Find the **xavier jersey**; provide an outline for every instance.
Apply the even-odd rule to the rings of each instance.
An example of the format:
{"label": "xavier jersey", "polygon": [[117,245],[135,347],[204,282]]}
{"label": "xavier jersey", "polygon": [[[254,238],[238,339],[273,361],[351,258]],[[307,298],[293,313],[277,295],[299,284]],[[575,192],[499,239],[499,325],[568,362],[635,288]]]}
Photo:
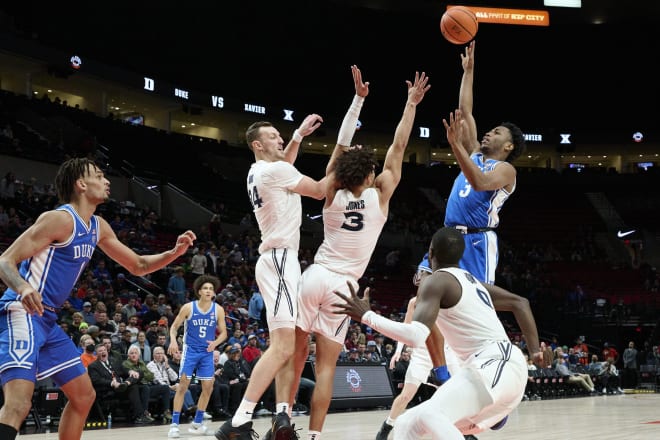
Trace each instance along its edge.
{"label": "xavier jersey", "polygon": [[261,160],[252,164],[247,179],[247,190],[261,234],[261,242],[258,253],[262,254],[269,249],[287,248],[298,251],[300,238],[300,228],[302,220],[302,211],[300,195],[292,191],[304,176],[293,165],[284,161],[268,162]]}
{"label": "xavier jersey", "polygon": [[461,360],[464,361],[482,350],[496,341],[509,341],[507,334],[496,313],[490,296],[486,289],[468,272],[459,268],[447,268],[439,270],[449,273],[455,277],[461,286],[461,297],[457,304],[447,309],[440,309],[436,322],[445,338],[445,341]]}
{"label": "xavier jersey", "polygon": [[[496,228],[500,222],[498,214],[504,203],[515,189],[515,181],[510,193],[503,189],[483,191],[477,191],[473,189],[462,171],[455,179],[447,204],[444,222],[445,226],[466,226],[470,228]],[[482,153],[475,153],[471,155],[471,160],[484,172],[491,171],[501,162],[493,159],[488,159],[484,162]]]}
{"label": "xavier jersey", "polygon": [[192,301],[192,310],[190,315],[184,323],[184,344],[187,350],[202,351],[206,351],[208,347],[208,341],[213,341],[216,337],[217,321],[218,317],[217,310],[218,305],[215,303],[211,303],[211,307],[205,312],[199,308],[199,301]]}
{"label": "xavier jersey", "polygon": [[387,218],[381,211],[378,191],[374,188],[366,188],[357,199],[350,191],[344,189],[337,191],[331,205],[323,209],[324,239],[315,256],[314,262],[334,272],[349,275],[358,280],[365,271]]}
{"label": "xavier jersey", "polygon": [[[91,217],[89,225],[82,219],[71,205],[65,204],[56,209],[60,211],[66,211],[72,216],[74,223],[73,231],[71,235],[65,242],[52,244],[34,256],[21,262],[19,269],[20,275],[36,290],[40,292],[43,304],[56,308],[61,307],[70,294],[80,275],[90,260],[99,239],[99,222],[96,216]],[[17,293],[7,288],[1,300],[2,305],[18,299]]]}

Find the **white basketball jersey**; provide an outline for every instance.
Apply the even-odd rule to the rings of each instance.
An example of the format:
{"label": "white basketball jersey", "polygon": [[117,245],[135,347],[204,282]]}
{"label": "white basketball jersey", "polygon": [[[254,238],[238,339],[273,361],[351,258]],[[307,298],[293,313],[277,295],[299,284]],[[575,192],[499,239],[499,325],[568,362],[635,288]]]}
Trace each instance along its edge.
{"label": "white basketball jersey", "polygon": [[261,160],[252,164],[247,179],[247,190],[261,233],[261,242],[258,253],[262,254],[267,250],[275,248],[287,248],[298,251],[300,238],[300,228],[302,220],[301,196],[292,191],[304,176],[292,165],[284,161],[268,162]]}
{"label": "white basketball jersey", "polygon": [[509,338],[494,308],[490,295],[484,286],[473,276],[468,272],[459,268],[446,268],[440,270],[451,274],[457,279],[461,286],[462,293],[457,305],[447,309],[440,309],[436,322],[444,337],[446,343],[462,361],[479,352],[496,341],[509,341]]}
{"label": "white basketball jersey", "polygon": [[324,239],[315,256],[314,262],[334,272],[352,276],[357,280],[363,275],[369,262],[381,231],[387,219],[380,207],[378,191],[374,188],[366,188],[357,199],[350,191],[343,189],[336,192],[333,202],[329,207],[323,209]]}

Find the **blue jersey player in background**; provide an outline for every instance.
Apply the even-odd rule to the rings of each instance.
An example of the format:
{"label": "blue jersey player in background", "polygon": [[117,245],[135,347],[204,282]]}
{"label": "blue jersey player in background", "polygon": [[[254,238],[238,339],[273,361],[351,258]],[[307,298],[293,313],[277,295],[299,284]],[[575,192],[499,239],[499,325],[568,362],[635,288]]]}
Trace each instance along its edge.
{"label": "blue jersey player in background", "polygon": [[184,323],[183,348],[179,374],[179,384],[174,398],[172,423],[168,434],[168,438],[176,438],[180,437],[179,421],[185,393],[188,389],[193,372],[202,385],[202,390],[197,403],[197,409],[194,420],[188,431],[192,434],[199,435],[206,435],[207,426],[202,424],[204,414],[213,390],[215,368],[213,354],[217,346],[227,339],[227,334],[224,309],[215,302],[216,291],[220,285],[219,279],[211,275],[200,275],[193,283],[193,291],[198,299],[187,303],[182,306],[170,329],[170,344],[168,348],[168,354],[172,355],[179,350],[177,339],[177,333],[180,326]]}
{"label": "blue jersey player in background", "polygon": [[0,257],[0,278],[8,287],[0,300],[0,375],[4,396],[4,404],[0,410],[0,440],[14,440],[21,425],[29,412],[36,381],[49,377],[59,386],[68,399],[59,423],[59,438],[69,440],[80,439],[87,416],[95,398],[95,392],[76,346],[57,323],[57,314],[91,258],[97,246],[111,258],[135,275],[143,275],[162,268],[186,252],[196,238],[191,230],[178,236],[174,249],[155,255],[140,256],[120,241],[106,220],[94,214],[98,205],[106,201],[110,194],[110,183],[96,164],[87,158],[75,158],[66,161],[60,167],[55,178],[55,185],[61,206],[41,214],[33,225],[17,238]]}
{"label": "blue jersey player in background", "polygon": [[515,124],[505,122],[487,132],[479,142],[476,124],[472,111],[473,105],[474,53],[476,43],[472,41],[465,50],[465,55],[461,54],[463,72],[459,97],[459,109],[462,116],[461,126],[463,131],[460,143],[447,123],[443,121],[447,130],[447,138],[461,169],[460,174],[456,178],[448,198],[444,222],[445,226],[456,228],[464,234],[465,251],[458,265],[481,281],[488,284],[494,284],[498,255],[497,234],[493,231],[499,224],[499,212],[507,198],[514,192],[516,184],[516,171],[511,163],[522,154],[525,148],[524,134]]}

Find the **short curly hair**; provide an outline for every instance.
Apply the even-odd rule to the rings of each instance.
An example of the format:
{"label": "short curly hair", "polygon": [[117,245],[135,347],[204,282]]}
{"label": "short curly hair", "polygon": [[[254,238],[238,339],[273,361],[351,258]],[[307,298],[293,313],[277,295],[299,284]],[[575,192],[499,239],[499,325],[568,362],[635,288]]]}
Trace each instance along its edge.
{"label": "short curly hair", "polygon": [[201,275],[194,280],[193,285],[193,291],[194,295],[198,296],[199,291],[205,283],[210,283],[213,285],[214,291],[217,291],[220,285],[220,280],[216,277],[212,275],[204,274],[206,275]]}
{"label": "short curly hair", "polygon": [[510,130],[511,136],[511,141],[514,146],[513,150],[511,151],[506,159],[507,162],[511,163],[521,155],[523,154],[526,149],[526,144],[523,132],[518,126],[510,122],[504,122],[500,125]]}
{"label": "short curly hair", "polygon": [[360,148],[361,149],[352,149],[342,154],[337,160],[335,171],[335,177],[341,188],[345,188],[351,190],[363,184],[365,179],[369,176],[370,173],[374,172],[378,164],[373,153]]}

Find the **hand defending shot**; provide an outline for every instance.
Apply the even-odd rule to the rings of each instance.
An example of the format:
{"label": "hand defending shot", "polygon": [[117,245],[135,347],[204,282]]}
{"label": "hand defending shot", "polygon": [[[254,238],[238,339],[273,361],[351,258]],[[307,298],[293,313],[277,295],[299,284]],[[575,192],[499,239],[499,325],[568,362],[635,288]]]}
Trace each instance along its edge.
{"label": "hand defending shot", "polygon": [[338,291],[334,291],[335,294],[345,301],[345,303],[333,303],[333,307],[339,310],[334,310],[333,313],[338,314],[344,314],[348,315],[355,320],[360,321],[363,315],[367,312],[371,310],[369,297],[370,289],[366,288],[362,299],[357,296],[357,291],[350,281],[346,282],[351,293],[350,297]]}
{"label": "hand defending shot", "polygon": [[323,121],[323,119],[320,115],[316,114],[311,114],[305,117],[305,118],[297,130],[300,135],[304,137],[309,135],[315,131],[319,127]]}
{"label": "hand defending shot", "polygon": [[196,235],[192,231],[188,230],[178,236],[174,249],[175,255],[181,255],[185,254],[189,247],[193,245],[193,244],[196,239]]}

